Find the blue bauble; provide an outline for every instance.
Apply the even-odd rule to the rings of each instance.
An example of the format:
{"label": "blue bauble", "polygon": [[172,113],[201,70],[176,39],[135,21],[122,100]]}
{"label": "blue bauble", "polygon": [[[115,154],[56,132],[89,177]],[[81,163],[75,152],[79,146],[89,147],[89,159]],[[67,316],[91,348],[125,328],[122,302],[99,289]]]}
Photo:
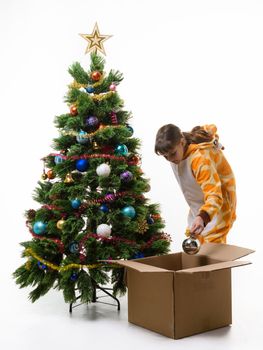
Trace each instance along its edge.
{"label": "blue bauble", "polygon": [[74,254],[75,254],[79,252],[79,245],[78,243],[73,241],[73,242],[70,243],[69,247],[69,251]]}
{"label": "blue bauble", "polygon": [[110,212],[109,211],[109,209],[107,205],[106,204],[102,204],[99,209],[103,212],[106,213]]}
{"label": "blue bauble", "polygon": [[129,155],[128,154],[128,149],[126,145],[124,144],[120,144],[115,148],[114,152],[116,155],[125,156]]}
{"label": "blue bauble", "polygon": [[78,199],[73,199],[72,201],[71,199],[71,204],[72,208],[77,209],[80,207],[81,203],[82,202]]}
{"label": "blue bauble", "polygon": [[46,270],[47,268],[47,266],[39,261],[38,260],[37,264],[39,268],[39,269]]}
{"label": "blue bauble", "polygon": [[72,281],[76,281],[78,278],[78,274],[76,273],[72,273],[70,277],[71,282]]}
{"label": "blue bauble", "polygon": [[81,130],[76,137],[77,142],[81,144],[85,144],[89,142],[89,138],[86,137],[87,133],[88,132],[86,132],[82,130]]}
{"label": "blue bauble", "polygon": [[131,134],[131,137],[133,135],[134,131],[132,127],[128,124],[126,124],[126,128],[128,129]]}
{"label": "blue bauble", "polygon": [[135,259],[144,258],[144,254],[141,252],[137,252],[139,253],[134,254],[132,258],[133,259]]}
{"label": "blue bauble", "polygon": [[41,221],[38,221],[34,223],[33,228],[33,232],[38,235],[41,235],[45,233],[47,228],[47,224]]}
{"label": "blue bauble", "polygon": [[150,224],[154,224],[154,219],[153,218],[149,216],[147,219],[147,223]]}
{"label": "blue bauble", "polygon": [[59,155],[57,155],[57,157],[56,155],[54,159],[55,163],[55,164],[59,164],[63,162],[63,158]]}
{"label": "blue bauble", "polygon": [[85,88],[88,93],[92,93],[96,90],[91,86],[89,86]]}
{"label": "blue bauble", "polygon": [[80,171],[80,172],[84,172],[88,169],[89,165],[88,160],[84,159],[80,159],[76,161],[76,169]]}
{"label": "blue bauble", "polygon": [[134,218],[136,214],[136,212],[134,208],[135,207],[129,206],[127,206],[122,209],[121,210],[122,214],[125,216],[132,218]]}

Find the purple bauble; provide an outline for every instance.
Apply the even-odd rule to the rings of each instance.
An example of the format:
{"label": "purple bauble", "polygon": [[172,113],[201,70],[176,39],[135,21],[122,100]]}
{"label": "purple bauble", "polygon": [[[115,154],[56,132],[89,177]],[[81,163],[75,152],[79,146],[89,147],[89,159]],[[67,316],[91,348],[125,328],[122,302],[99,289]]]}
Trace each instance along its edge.
{"label": "purple bauble", "polygon": [[109,201],[113,201],[115,199],[115,195],[113,194],[108,194],[105,196],[105,200]]}
{"label": "purple bauble", "polygon": [[86,120],[85,122],[86,126],[91,127],[97,127],[99,124],[99,119],[95,116],[89,116]]}
{"label": "purple bauble", "polygon": [[129,171],[124,171],[124,172],[120,174],[120,177],[122,181],[126,182],[130,182],[133,178],[133,174]]}

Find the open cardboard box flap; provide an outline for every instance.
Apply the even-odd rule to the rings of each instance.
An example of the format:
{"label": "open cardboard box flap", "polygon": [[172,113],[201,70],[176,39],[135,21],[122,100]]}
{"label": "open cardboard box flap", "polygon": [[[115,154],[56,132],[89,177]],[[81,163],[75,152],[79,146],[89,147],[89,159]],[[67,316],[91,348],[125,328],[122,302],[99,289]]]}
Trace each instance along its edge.
{"label": "open cardboard box flap", "polygon": [[[200,266],[187,268],[176,271],[178,274],[185,273],[189,274],[201,272],[206,272],[220,270],[240,266],[247,265],[251,262],[243,261],[234,261],[255,251],[253,250],[232,245],[216,243],[206,243],[201,246],[200,252],[195,255],[203,256],[207,256],[213,260],[217,260],[219,262],[211,264],[207,264]],[[169,272],[175,272],[173,269],[167,269],[154,266],[150,264],[144,264],[143,261],[145,259],[135,259],[138,261],[130,260],[112,260],[109,262],[117,264],[121,266],[135,270],[139,272],[162,272],[160,273]]]}
{"label": "open cardboard box flap", "polygon": [[241,266],[251,264],[251,262],[243,261],[226,261],[228,262],[223,262],[207,265],[190,268],[183,270],[176,271],[176,274],[186,273],[188,274],[204,272],[207,272],[219,270]]}
{"label": "open cardboard box flap", "polygon": [[[213,264],[184,269],[185,270],[180,270],[176,271],[176,273],[180,273],[178,274],[185,273],[190,274],[203,272],[207,272],[219,270],[236,267],[251,264],[250,262],[244,261],[227,261],[225,262],[221,262]],[[139,272],[162,272],[160,273],[169,272],[174,272],[174,271],[169,270],[157,267],[150,265],[143,264],[143,263],[130,260],[112,260],[111,262],[117,264],[121,266],[135,270]]]}
{"label": "open cardboard box flap", "polygon": [[217,260],[224,261],[231,261],[245,256],[254,252],[254,250],[233,245],[216,243],[206,243],[202,245],[200,250],[197,255],[204,255]]}

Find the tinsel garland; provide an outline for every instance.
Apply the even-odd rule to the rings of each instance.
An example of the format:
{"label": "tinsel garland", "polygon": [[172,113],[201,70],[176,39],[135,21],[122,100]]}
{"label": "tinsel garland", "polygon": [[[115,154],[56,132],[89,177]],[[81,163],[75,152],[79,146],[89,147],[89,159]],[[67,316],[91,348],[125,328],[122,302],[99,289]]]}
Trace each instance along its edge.
{"label": "tinsel garland", "polygon": [[[82,139],[88,139],[92,137],[104,129],[108,128],[112,128],[112,127],[116,128],[123,127],[122,125],[105,125],[107,126],[101,125],[98,130],[95,131],[91,133],[89,133],[82,135],[81,136]],[[62,135],[69,136],[75,136],[79,135],[79,132],[73,131],[74,130],[68,131],[66,131],[62,130],[61,133]]]}
{"label": "tinsel garland", "polygon": [[58,153],[52,153],[47,156],[40,159],[43,161],[46,161],[47,157],[51,156],[55,157],[58,156],[65,160],[72,160],[100,158],[106,159],[110,159],[122,161],[126,162],[129,165],[137,165],[139,161],[138,159],[132,160],[127,159],[126,157],[118,156],[107,154],[93,154],[91,155],[87,154],[79,156],[66,156],[62,154]]}
{"label": "tinsel garland", "polygon": [[87,86],[97,87],[101,85],[104,79],[104,74],[101,74],[100,80],[97,82],[90,85],[91,84],[83,84],[79,83],[75,80],[70,84],[68,86],[69,88],[73,88],[77,89],[84,88],[89,87]]}
{"label": "tinsel garland", "polygon": [[112,96],[112,95],[116,93],[115,91],[108,91],[110,92],[99,94],[95,94],[91,96],[92,99],[96,101],[100,101],[107,98]]}
{"label": "tinsel garland", "polygon": [[168,234],[163,232],[159,237],[154,236],[147,242],[141,246],[141,250],[144,250],[150,248],[153,242],[157,240],[164,240],[170,242],[172,241],[171,236]]}
{"label": "tinsel garland", "polygon": [[44,205],[41,207],[49,210],[54,210],[61,211],[63,208],[55,206],[56,205]]}
{"label": "tinsel garland", "polygon": [[50,268],[61,272],[66,271],[70,269],[83,269],[85,268],[92,269],[100,267],[107,266],[110,264],[111,268],[120,268],[120,266],[107,263],[101,264],[103,263],[97,264],[78,264],[74,263],[63,266],[59,266],[49,262],[37,255],[31,248],[27,248],[25,251],[25,255],[27,256],[31,256],[42,263],[43,264]]}
{"label": "tinsel garland", "polygon": [[139,195],[133,194],[127,191],[123,191],[125,192],[120,192],[113,194],[109,194],[101,198],[92,200],[88,200],[85,204],[81,205],[82,208],[86,208],[88,205],[92,205],[102,203],[114,201],[115,199],[127,196],[127,197],[132,198],[144,200],[145,199],[144,195]]}
{"label": "tinsel garland", "polygon": [[[75,81],[69,85],[68,84],[69,88],[81,89],[82,88],[86,89],[89,86],[93,86],[91,87],[95,88],[99,86],[103,83],[104,77],[104,75],[102,75],[99,81],[90,85],[91,84],[84,84],[78,83]],[[96,101],[100,101],[109,97],[110,97],[117,92],[113,91],[107,91],[109,92],[96,94],[89,95],[92,99]]]}
{"label": "tinsel garland", "polygon": [[[127,161],[127,158],[126,158],[122,156],[116,156],[108,154],[85,154],[80,156],[74,155],[76,156],[66,156],[62,154],[56,153],[52,153],[48,155],[48,156],[41,159],[45,161],[47,157],[51,156],[54,157],[59,156],[61,159],[66,160],[71,160],[88,159],[103,158],[117,160],[123,161]],[[131,163],[134,164],[134,163],[135,162]]]}
{"label": "tinsel garland", "polygon": [[[82,249],[84,244],[87,239],[92,238],[98,239],[101,241],[114,244],[120,242],[125,243],[129,245],[137,245],[136,241],[132,241],[124,238],[118,237],[111,237],[109,238],[100,236],[94,233],[89,233],[85,236],[84,236],[80,242],[80,247],[81,247],[80,251]],[[45,237],[34,234],[27,222],[27,228],[28,226],[30,232],[34,238],[50,240],[54,242],[58,245],[59,249],[59,250],[62,254],[64,251],[64,245],[61,240],[53,238]],[[165,233],[160,233],[162,234],[158,237],[153,237],[147,242],[141,246],[142,251],[143,249],[151,247],[151,244],[156,240],[163,239],[169,241],[171,241],[171,236]]]}
{"label": "tinsel garland", "polygon": [[[80,244],[80,251],[82,251],[86,250],[84,246],[86,241],[90,238],[94,238],[103,242],[116,244],[117,243],[122,242],[120,243],[125,243],[131,246],[135,246],[137,245],[141,252],[142,251],[149,248],[150,248],[154,241],[159,240],[165,240],[169,242],[171,242],[171,236],[165,233],[161,233],[160,236],[156,237],[156,236],[152,237],[148,242],[146,242],[140,246],[139,245],[136,241],[132,241],[124,238],[118,237],[103,237],[93,233],[89,233],[81,239]],[[81,252],[79,258],[82,262],[86,257],[86,255],[82,253]]]}
{"label": "tinsel garland", "polygon": [[[140,199],[143,200],[145,199],[144,195],[138,195],[131,193],[128,191],[122,191],[124,192],[120,192],[113,194],[108,194],[103,197],[97,199],[89,200],[88,200],[80,206],[80,211],[84,211],[82,210],[85,209],[90,205],[98,204],[107,202],[111,202],[118,198],[121,198],[126,196],[130,198]],[[49,210],[58,210],[58,211],[62,210],[62,208],[52,205],[43,205],[42,208],[45,208]],[[66,216],[66,214],[63,215]],[[157,217],[160,218],[160,217],[161,216]],[[75,214],[76,215],[77,211]]]}

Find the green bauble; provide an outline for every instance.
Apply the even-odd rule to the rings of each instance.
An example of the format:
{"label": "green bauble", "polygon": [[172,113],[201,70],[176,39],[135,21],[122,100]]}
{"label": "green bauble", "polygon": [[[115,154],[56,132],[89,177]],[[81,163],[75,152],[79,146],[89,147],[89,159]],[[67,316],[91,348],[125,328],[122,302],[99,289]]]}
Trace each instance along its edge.
{"label": "green bauble", "polygon": [[134,218],[136,214],[136,212],[133,206],[127,206],[122,209],[121,210],[122,214],[125,216],[132,218]]}
{"label": "green bauble", "polygon": [[126,145],[124,144],[120,144],[117,146],[116,147],[114,151],[115,154],[121,156],[127,156],[128,154],[128,149]]}

